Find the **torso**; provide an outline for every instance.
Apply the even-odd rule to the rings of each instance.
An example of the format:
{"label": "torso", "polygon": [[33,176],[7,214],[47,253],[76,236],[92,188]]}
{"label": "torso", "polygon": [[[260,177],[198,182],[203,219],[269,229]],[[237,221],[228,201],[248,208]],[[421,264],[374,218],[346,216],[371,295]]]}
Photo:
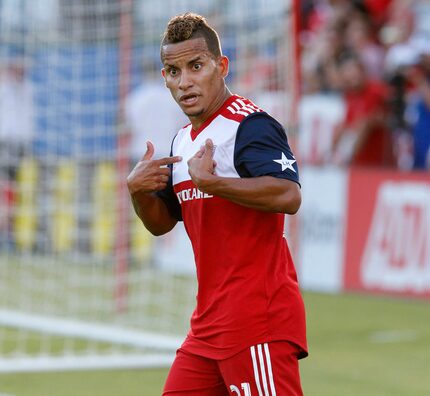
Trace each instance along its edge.
{"label": "torso", "polygon": [[215,359],[224,359],[237,353],[250,345],[277,340],[287,340],[297,344],[306,355],[305,323],[303,303],[299,291],[296,274],[287,243],[283,234],[285,215],[258,211],[241,206],[224,199],[200,192],[192,182],[188,173],[187,160],[196,153],[209,137],[216,147],[214,157],[217,164],[216,171],[219,176],[237,178],[241,177],[235,167],[234,159],[237,130],[242,120],[251,114],[263,111],[246,99],[233,95],[200,131],[192,131],[191,124],[180,131],[174,141],[172,153],[183,157],[183,161],[174,165],[172,175],[174,191],[180,202],[184,224],[193,246],[197,270],[198,286],[197,305],[191,320],[191,329],[182,347],[190,352]]}

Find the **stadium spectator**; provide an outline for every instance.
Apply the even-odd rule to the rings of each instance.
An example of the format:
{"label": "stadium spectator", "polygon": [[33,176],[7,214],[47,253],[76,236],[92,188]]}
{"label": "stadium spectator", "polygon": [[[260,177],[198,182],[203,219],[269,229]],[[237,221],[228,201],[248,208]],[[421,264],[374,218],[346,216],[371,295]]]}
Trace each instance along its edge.
{"label": "stadium spectator", "polygon": [[392,0],[389,7],[387,9],[385,23],[380,28],[380,41],[388,47],[398,43],[406,42],[409,39],[413,32],[415,24],[414,9],[413,5],[417,0]]}
{"label": "stadium spectator", "polygon": [[13,206],[16,189],[16,174],[23,157],[29,153],[32,147],[34,132],[34,115],[33,88],[28,74],[26,61],[18,55],[10,55],[0,67],[0,171],[0,206],[4,206],[0,210],[3,218],[0,222],[0,233],[4,234],[0,240],[7,241],[7,245],[12,245],[12,226]]}
{"label": "stadium spectator", "polygon": [[344,40],[345,22],[333,18],[321,27],[321,31],[309,45],[304,52],[302,62],[304,70],[303,76],[307,79],[303,82],[305,87],[313,87],[317,86],[321,92],[335,92],[339,90],[340,84],[336,65],[339,58],[346,49]]}
{"label": "stadium spectator", "polygon": [[387,86],[378,81],[373,81],[368,79],[363,66],[357,55],[353,54],[346,54],[339,63],[338,69],[341,81],[342,92],[346,106],[345,120],[336,128],[333,145],[333,159],[334,163],[367,166],[391,166],[393,162],[393,151],[391,137],[385,121],[386,101],[388,90]]}
{"label": "stadium spectator", "polygon": [[145,155],[128,177],[128,186],[136,212],[150,231],[158,235],[168,232],[182,219],[192,242],[196,261],[198,284],[197,305],[191,320],[191,330],[177,354],[166,383],[163,395],[212,395],[241,394],[241,389],[250,394],[262,394],[263,387],[273,395],[302,395],[297,360],[307,355],[304,310],[293,262],[283,235],[284,213],[294,214],[301,203],[297,163],[290,150],[285,132],[277,121],[244,97],[232,95],[225,83],[229,65],[228,58],[222,55],[218,35],[200,15],[184,14],[170,19],[162,42],[161,53],[164,66],[163,73],[167,86],[183,111],[188,115],[192,124],[179,131],[173,142],[171,157],[153,161],[154,146],[148,142]]}
{"label": "stadium spectator", "polygon": [[403,1],[394,1],[391,6],[388,19],[386,23],[381,29],[379,35],[381,41],[386,48],[385,71],[389,74],[395,74],[400,67],[409,65],[414,59],[416,55],[415,51],[411,43],[414,31],[414,15],[410,0]]}
{"label": "stadium spectator", "polygon": [[367,14],[363,13],[364,14],[356,15],[351,19],[350,19],[345,30],[345,43],[349,50],[353,51],[359,56],[367,75],[371,79],[383,79],[385,50],[375,41],[372,29],[372,22],[370,18]]}
{"label": "stadium spectator", "polygon": [[388,14],[389,10],[392,6],[393,0],[363,0],[363,4],[368,12],[373,23],[374,28],[377,30],[384,26],[388,18]]}
{"label": "stadium spectator", "polygon": [[[303,90],[305,94],[331,93],[338,94],[345,100],[347,112],[344,123],[338,127],[334,134],[338,138],[332,143],[335,149],[333,160],[340,164],[354,164],[380,166],[391,165],[395,152],[399,168],[406,169],[412,167],[412,136],[405,119],[405,111],[411,98],[410,91],[411,81],[406,79],[404,73],[405,69],[416,63],[415,41],[426,32],[426,27],[418,13],[425,13],[425,3],[418,0],[382,0],[378,2],[370,0],[356,0],[346,2],[342,0],[314,0],[305,2],[304,27],[306,31],[302,34]],[[359,111],[352,111],[352,104],[357,100],[361,102],[365,101],[364,97],[354,94],[353,83],[345,80],[344,67],[338,69],[337,64],[352,51],[362,66],[362,79],[367,82],[365,92],[375,90],[379,92],[373,99],[369,93],[367,109],[380,109],[366,118],[364,112],[358,117]],[[366,133],[346,133],[346,128],[351,129],[355,112],[358,119],[365,118],[370,122],[381,110],[385,116],[383,121],[379,116],[379,128],[365,128]],[[352,130],[361,130],[357,124]],[[377,155],[377,149],[383,150]],[[417,27],[416,20],[421,20]],[[348,66],[350,72],[354,69]],[[355,141],[358,136],[362,137]]]}
{"label": "stadium spectator", "polygon": [[150,140],[155,146],[157,151],[155,155],[158,157],[164,157],[170,154],[170,146],[171,140],[178,129],[190,122],[176,104],[163,83],[160,74],[161,66],[158,62],[152,61],[145,61],[143,68],[143,80],[139,86],[130,93],[125,103],[125,119],[131,134],[131,157],[133,164],[140,160],[142,154],[142,150],[146,147],[146,141]]}
{"label": "stadium spectator", "polygon": [[0,75],[0,156],[1,160],[6,162],[1,164],[0,169],[6,169],[11,180],[15,178],[16,171],[23,155],[30,150],[34,135],[34,116],[33,87],[28,75],[25,60],[16,56],[12,56],[1,66]]}
{"label": "stadium spectator", "polygon": [[253,93],[254,95],[262,92],[273,91],[277,89],[276,83],[278,80],[276,77],[276,67],[275,60],[270,58],[268,55],[263,55],[255,48],[248,48],[240,52],[241,56],[241,65],[243,65],[243,70],[238,70],[238,76],[235,81],[235,89],[247,97]]}
{"label": "stadium spectator", "polygon": [[425,40],[417,50],[417,63],[406,68],[404,73],[407,81],[412,85],[413,91],[410,95],[408,114],[408,118],[412,132],[413,142],[413,167],[416,169],[425,169],[430,170],[430,44]]}

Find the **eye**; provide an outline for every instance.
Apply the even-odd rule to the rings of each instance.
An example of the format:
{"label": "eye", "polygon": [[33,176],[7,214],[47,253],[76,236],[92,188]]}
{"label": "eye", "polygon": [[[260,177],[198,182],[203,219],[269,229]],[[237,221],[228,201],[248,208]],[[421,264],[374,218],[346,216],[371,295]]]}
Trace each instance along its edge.
{"label": "eye", "polygon": [[178,72],[176,68],[169,68],[168,71],[169,75],[173,76],[172,77],[176,76]]}
{"label": "eye", "polygon": [[202,64],[200,63],[197,63],[193,64],[193,69],[196,70],[200,70],[202,66]]}

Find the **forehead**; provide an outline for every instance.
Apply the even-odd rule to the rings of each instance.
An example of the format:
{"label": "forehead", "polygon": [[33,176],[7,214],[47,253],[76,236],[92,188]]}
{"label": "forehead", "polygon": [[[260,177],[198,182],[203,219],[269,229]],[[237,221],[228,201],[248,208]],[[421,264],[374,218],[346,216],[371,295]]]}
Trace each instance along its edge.
{"label": "forehead", "polygon": [[362,68],[359,62],[355,60],[348,60],[342,65],[341,70],[348,71],[352,71],[357,72],[355,71],[360,71]]}
{"label": "forehead", "polygon": [[206,42],[204,38],[200,37],[181,42],[164,45],[162,48],[163,58],[163,64],[176,64],[181,62],[185,62],[190,59],[198,57],[206,57],[210,56]]}

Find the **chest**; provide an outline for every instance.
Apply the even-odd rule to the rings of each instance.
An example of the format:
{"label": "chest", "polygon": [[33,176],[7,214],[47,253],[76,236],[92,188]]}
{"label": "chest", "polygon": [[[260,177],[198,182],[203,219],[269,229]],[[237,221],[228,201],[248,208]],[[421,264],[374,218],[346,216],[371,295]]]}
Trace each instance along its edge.
{"label": "chest", "polygon": [[214,121],[196,136],[193,140],[191,136],[191,125],[182,131],[175,140],[173,148],[173,155],[177,155],[183,158],[181,162],[174,165],[172,174],[173,178],[173,186],[191,179],[188,173],[188,160],[196,154],[205,143],[206,139],[210,139],[213,141],[215,148],[213,157],[216,162],[216,174],[223,177],[239,177],[234,165],[234,159],[235,143],[238,123],[218,116]]}

